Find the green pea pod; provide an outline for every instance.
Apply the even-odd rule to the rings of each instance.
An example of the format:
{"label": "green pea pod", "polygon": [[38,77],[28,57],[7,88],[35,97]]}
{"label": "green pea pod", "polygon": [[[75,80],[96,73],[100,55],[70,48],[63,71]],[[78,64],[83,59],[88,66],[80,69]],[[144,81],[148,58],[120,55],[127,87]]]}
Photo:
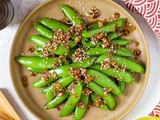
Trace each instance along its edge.
{"label": "green pea pod", "polygon": [[82,24],[85,28],[85,24],[83,20],[81,19],[80,18],[73,9],[72,9],[66,5],[61,4],[60,6],[62,10],[62,11],[65,15],[73,24],[75,26],[79,24]]}
{"label": "green pea pod", "polygon": [[96,58],[97,57],[91,57],[81,62],[75,63],[74,63],[67,65],[62,66],[55,69],[50,70],[49,72],[52,74],[54,72],[56,72],[59,78],[60,77],[64,77],[68,75],[68,69],[69,67],[78,68],[88,68],[89,67],[95,62]]}
{"label": "green pea pod", "polygon": [[[32,43],[36,45],[37,45],[40,49],[41,47],[40,52],[44,46],[49,40],[45,38],[38,36],[31,36],[29,39]],[[66,48],[62,45],[59,44],[56,50],[57,51],[54,51],[55,54],[59,55],[63,55],[68,54],[68,52]],[[72,48],[76,46],[76,43],[72,41],[71,40],[68,44],[70,48]],[[53,51],[49,51],[52,52],[54,52]]]}
{"label": "green pea pod", "polygon": [[124,46],[130,43],[131,41],[132,40],[120,39],[117,39],[109,41],[113,44],[120,45],[120,46]]}
{"label": "green pea pod", "polygon": [[69,93],[67,92],[66,92],[60,96],[55,97],[54,99],[46,104],[44,108],[46,109],[50,109],[55,107],[63,102],[69,97]]}
{"label": "green pea pod", "polygon": [[[97,56],[107,53],[111,52],[112,51],[108,48],[105,49],[101,47],[97,47],[93,48],[90,48],[86,53],[87,55],[92,56]],[[126,49],[128,48],[120,47],[121,48],[117,49],[115,54],[121,56],[127,57],[131,57],[132,55],[130,51],[131,50]]]}
{"label": "green pea pod", "polygon": [[103,73],[103,74],[119,79],[117,80],[121,80],[127,83],[131,84],[133,81],[133,77],[129,72],[125,71],[117,71],[117,70],[113,68],[101,69],[101,66],[96,64],[92,66],[92,68],[98,71]]}
{"label": "green pea pod", "polygon": [[40,51],[36,50],[33,52],[34,56],[38,56],[41,57],[42,56]]}
{"label": "green pea pod", "polygon": [[49,39],[53,39],[54,37],[54,35],[52,31],[44,26],[38,23],[33,23],[34,27],[37,31],[38,33],[44,37]]}
{"label": "green pea pod", "polygon": [[91,24],[89,29],[91,30],[95,29],[100,28],[97,20],[96,22],[95,22]]}
{"label": "green pea pod", "polygon": [[33,35],[29,37],[30,42],[31,42],[37,46],[40,47],[42,47],[49,41],[51,40],[40,36]]}
{"label": "green pea pod", "polygon": [[49,78],[48,80],[44,80],[43,76],[42,78],[40,78],[31,84],[32,87],[35,88],[41,88],[57,80],[56,78]]}
{"label": "green pea pod", "polygon": [[76,106],[80,99],[82,93],[83,85],[82,87],[81,83],[78,83],[75,87],[74,92],[75,93],[71,94],[64,106],[61,111],[59,116],[62,117],[68,116],[69,115],[73,112],[76,107]]}
{"label": "green pea pod", "polygon": [[75,110],[74,116],[74,120],[80,120],[83,116],[86,110],[88,103],[89,95],[81,95],[80,101],[78,102],[82,102],[84,104],[84,108],[81,108],[77,106]]}
{"label": "green pea pod", "polygon": [[46,69],[42,69],[29,67],[28,66],[27,70],[34,73],[38,73],[43,74],[45,70]]}
{"label": "green pea pod", "polygon": [[91,83],[87,83],[88,87],[95,93],[101,97],[102,97],[102,99],[106,102],[108,107],[109,107],[110,110],[114,110],[114,109],[116,105],[116,101],[114,97],[113,97],[111,93],[108,93],[108,95],[105,95],[104,92],[103,88],[101,87],[97,84],[93,82],[89,82]]}
{"label": "green pea pod", "polygon": [[62,89],[72,83],[74,79],[73,77],[69,75],[69,76],[62,78],[55,82],[59,84],[60,84],[60,88],[59,89],[55,89],[54,86],[51,86],[49,90],[48,90],[46,94],[46,98],[49,102],[50,101],[54,98],[54,92],[58,90]]}
{"label": "green pea pod", "polygon": [[50,89],[51,85],[50,85],[46,87],[41,90],[42,95],[43,94],[46,94],[49,89]]}
{"label": "green pea pod", "polygon": [[[95,103],[98,102],[98,101],[95,94],[93,93],[91,94],[90,95],[91,100]],[[99,108],[105,111],[108,111],[108,107],[104,104],[103,103],[100,107],[99,105]]]}
{"label": "green pea pod", "polygon": [[[77,63],[73,63],[69,65],[66,65],[58,67],[54,69],[49,70],[49,73],[52,74],[53,74],[55,71],[58,77],[64,77],[68,75],[68,69],[69,67],[80,68],[88,68],[89,67],[95,62],[96,58],[94,57],[90,58],[89,58],[81,62]],[[33,83],[32,84],[33,87],[35,88],[39,88],[44,86],[48,84],[48,81],[47,83],[48,79],[46,82],[45,83],[43,77],[39,78],[38,80]],[[50,83],[52,83],[51,81]]]}
{"label": "green pea pod", "polygon": [[107,24],[103,27],[92,30],[90,30],[86,32],[85,32],[81,35],[86,38],[90,38],[94,36],[94,35],[102,32],[106,32],[109,33],[114,31],[122,27],[124,24],[125,19],[123,18],[116,20]]}
{"label": "green pea pod", "polygon": [[61,30],[64,32],[67,32],[67,30],[69,27],[63,23],[52,19],[46,18],[42,18],[38,20],[40,21],[39,22],[45,26],[50,29],[52,29],[52,31]]}
{"label": "green pea pod", "polygon": [[112,32],[114,33],[109,33],[107,36],[107,37],[109,40],[113,40],[119,38],[119,36],[122,34],[118,32]]}
{"label": "green pea pod", "polygon": [[87,75],[90,75],[95,77],[93,80],[94,82],[105,88],[111,88],[112,90],[110,91],[118,96],[121,96],[122,94],[122,93],[118,86],[109,78],[103,74],[95,70],[90,69],[87,71]]}
{"label": "green pea pod", "polygon": [[52,66],[56,58],[51,57],[46,59],[47,58],[37,57],[36,56],[32,57],[20,56],[21,57],[17,57],[15,58],[18,63],[28,67],[37,68],[44,69],[48,69],[52,68]]}
{"label": "green pea pod", "polygon": [[[118,56],[112,55],[110,57],[111,61],[116,61],[116,64],[120,66],[125,66],[127,70],[133,71],[134,72],[141,73],[141,74],[145,73],[145,71],[144,67],[132,60],[130,60],[126,58]],[[100,63],[99,64],[105,60],[106,59],[106,55],[105,54],[100,56],[99,56],[97,60],[96,59],[96,63]]]}
{"label": "green pea pod", "polygon": [[99,43],[93,44],[92,45],[91,41],[84,43],[84,45],[86,48],[90,48],[98,46],[99,47],[102,43],[102,41],[97,42]]}
{"label": "green pea pod", "polygon": [[124,92],[126,85],[126,83],[122,81],[118,81],[118,85],[122,92]]}

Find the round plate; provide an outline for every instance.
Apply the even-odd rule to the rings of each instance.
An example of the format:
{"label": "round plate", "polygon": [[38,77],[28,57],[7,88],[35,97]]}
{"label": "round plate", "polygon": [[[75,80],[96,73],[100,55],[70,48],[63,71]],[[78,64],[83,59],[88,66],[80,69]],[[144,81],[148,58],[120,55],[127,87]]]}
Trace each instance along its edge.
{"label": "round plate", "polygon": [[[57,108],[49,110],[44,110],[43,108],[46,103],[45,95],[41,94],[39,89],[34,89],[29,86],[26,88],[22,86],[21,80],[22,76],[28,76],[28,81],[29,85],[40,77],[40,75],[34,77],[30,75],[30,73],[25,69],[27,68],[20,65],[15,62],[14,57],[21,56],[22,52],[25,56],[29,56],[33,55],[28,52],[28,44],[30,44],[27,38],[31,35],[36,35],[37,33],[33,27],[32,22],[38,21],[39,18],[46,17],[52,18],[58,20],[64,19],[64,16],[60,9],[60,4],[64,4],[68,5],[81,13],[85,17],[87,22],[93,22],[93,20],[86,17],[84,12],[85,8],[88,12],[91,6],[95,6],[102,11],[102,15],[97,19],[103,20],[112,16],[115,12],[119,12],[121,15],[121,17],[127,18],[130,23],[134,24],[136,29],[131,35],[126,38],[140,42],[140,48],[142,52],[140,59],[138,61],[146,66],[146,70],[145,74],[141,75],[134,75],[135,79],[133,84],[127,86],[123,95],[121,98],[117,98],[117,106],[115,110],[106,112],[99,109],[91,106],[87,111],[83,119],[86,120],[97,118],[97,119],[102,120],[106,119],[111,120],[120,119],[126,115],[135,105],[141,96],[146,85],[149,71],[149,58],[148,47],[145,40],[144,36],[140,28],[136,22],[129,13],[120,6],[114,2],[107,0],[94,0],[90,1],[82,0],[78,1],[72,0],[55,0],[53,1],[49,1],[44,3],[31,12],[26,18],[20,26],[15,36],[12,46],[10,56],[10,71],[13,85],[19,97],[24,104],[37,118],[42,119],[49,120],[54,119],[58,120],[60,119],[69,120],[73,117],[72,115],[64,118],[58,118],[59,111]],[[133,52],[134,48],[134,41],[128,46]]]}

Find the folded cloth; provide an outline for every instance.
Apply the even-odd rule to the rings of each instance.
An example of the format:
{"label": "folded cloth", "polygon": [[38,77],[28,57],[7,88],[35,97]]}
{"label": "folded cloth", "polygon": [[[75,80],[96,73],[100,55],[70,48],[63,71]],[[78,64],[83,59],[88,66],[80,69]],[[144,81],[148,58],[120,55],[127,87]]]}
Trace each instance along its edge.
{"label": "folded cloth", "polygon": [[151,116],[160,117],[160,101],[159,103],[153,110],[149,115]]}
{"label": "folded cloth", "polygon": [[151,27],[154,32],[158,38],[159,40],[160,38],[160,0],[123,0],[126,4],[127,7],[131,10],[141,15],[143,15],[146,20]]}

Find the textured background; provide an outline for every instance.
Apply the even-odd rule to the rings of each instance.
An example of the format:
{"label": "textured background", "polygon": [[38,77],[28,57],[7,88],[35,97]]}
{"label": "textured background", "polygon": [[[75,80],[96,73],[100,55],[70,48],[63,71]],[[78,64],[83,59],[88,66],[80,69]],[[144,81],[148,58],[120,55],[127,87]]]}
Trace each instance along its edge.
{"label": "textured background", "polygon": [[[26,109],[18,98],[11,83],[10,75],[9,70],[9,56],[11,44],[17,29],[19,25],[28,13],[45,0],[12,0],[15,10],[15,14],[14,18],[12,22],[8,27],[1,31],[0,32],[0,84],[0,88],[4,93],[15,109],[23,120],[36,120],[36,118],[30,113]],[[159,51],[160,53],[160,42],[156,38],[151,30],[149,26],[141,16],[134,13],[131,13],[135,18],[139,24],[143,31],[147,40],[149,47],[150,56],[151,62],[151,66],[149,80],[147,86],[143,95],[140,100],[136,106],[124,119],[125,120],[134,120],[137,118],[141,117],[146,116],[151,112],[154,107],[160,100],[160,94],[156,91],[160,91],[160,77],[159,72],[160,68],[159,64],[160,56]],[[114,0],[116,1],[120,4],[124,5],[123,4],[121,0]]]}

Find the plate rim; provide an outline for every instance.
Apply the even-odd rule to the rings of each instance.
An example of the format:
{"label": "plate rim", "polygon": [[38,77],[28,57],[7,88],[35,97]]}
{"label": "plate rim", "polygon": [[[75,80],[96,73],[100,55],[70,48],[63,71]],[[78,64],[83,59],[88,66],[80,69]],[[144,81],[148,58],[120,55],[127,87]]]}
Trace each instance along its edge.
{"label": "plate rim", "polygon": [[[25,102],[22,98],[22,97],[19,92],[14,81],[14,78],[12,72],[12,68],[13,70],[12,66],[13,62],[12,63],[12,59],[13,61],[12,56],[13,58],[12,54],[13,48],[15,44],[17,39],[16,39],[18,35],[20,32],[20,30],[26,22],[32,15],[34,13],[40,8],[43,6],[44,6],[50,2],[54,1],[52,0],[46,0],[46,1],[42,3],[33,9],[24,19],[20,24],[17,30],[11,45],[9,57],[9,67],[10,75],[12,83],[13,86],[16,93],[16,94],[22,103],[25,107],[32,115],[38,119],[42,119],[36,114],[35,114]],[[146,55],[148,60],[146,64],[147,68],[146,72],[145,75],[146,73],[146,78],[145,82],[141,91],[142,92],[137,95],[137,99],[134,102],[130,107],[129,109],[125,110],[125,113],[121,115],[121,117],[117,119],[121,119],[123,118],[128,114],[131,112],[138,102],[142,96],[146,87],[148,81],[150,70],[150,56],[148,44],[146,39],[144,33],[143,33],[141,28],[133,16],[124,8],[119,4],[117,2],[110,0],[112,1],[108,1],[115,5],[119,6],[120,8],[124,10],[124,11],[128,16],[135,21],[136,25],[138,28],[140,32],[140,33],[144,39],[145,44],[147,51],[146,50]]]}

